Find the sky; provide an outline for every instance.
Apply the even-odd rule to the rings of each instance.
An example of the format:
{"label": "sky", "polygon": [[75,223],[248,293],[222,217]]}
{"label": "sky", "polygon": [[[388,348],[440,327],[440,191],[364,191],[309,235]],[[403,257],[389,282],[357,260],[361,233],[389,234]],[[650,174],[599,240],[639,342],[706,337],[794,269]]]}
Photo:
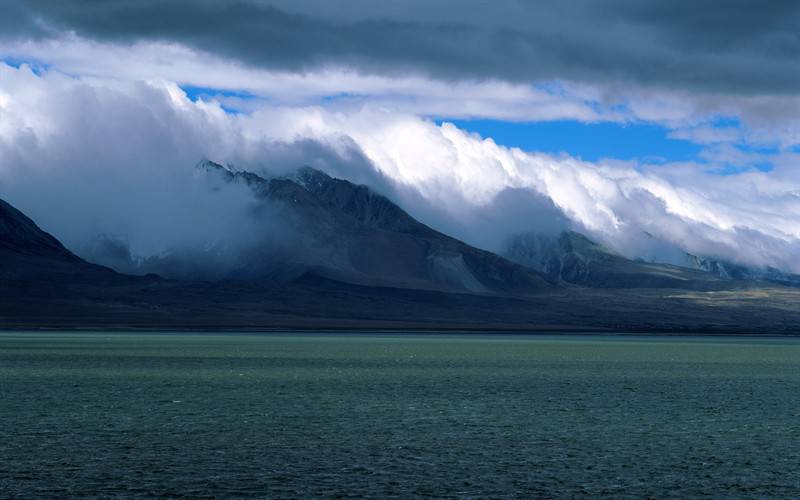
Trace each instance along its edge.
{"label": "sky", "polygon": [[630,257],[671,261],[679,251],[800,272],[800,36],[800,4],[780,1],[708,0],[699,3],[632,0],[535,2],[462,0],[406,1],[155,1],[5,0],[0,21],[0,196],[19,207],[79,254],[90,257],[100,238],[122,240],[137,257],[146,258],[184,248],[249,241],[247,193],[225,191],[209,196],[194,176],[193,166],[202,158],[276,176],[306,163],[385,193],[424,223],[497,253],[512,234],[575,229]]}

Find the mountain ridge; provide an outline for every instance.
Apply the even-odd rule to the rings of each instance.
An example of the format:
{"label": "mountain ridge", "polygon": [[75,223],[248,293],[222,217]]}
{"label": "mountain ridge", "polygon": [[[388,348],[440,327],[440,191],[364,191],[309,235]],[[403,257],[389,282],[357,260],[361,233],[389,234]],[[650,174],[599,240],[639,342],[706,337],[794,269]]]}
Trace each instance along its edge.
{"label": "mountain ridge", "polygon": [[65,248],[55,237],[39,228],[33,221],[20,211],[0,198],[0,251],[14,252],[24,255],[30,255],[41,256],[71,262],[81,262],[80,258]]}
{"label": "mountain ridge", "polygon": [[[63,246],[6,204],[0,205],[0,218],[4,218],[4,245],[0,251],[0,329],[50,328],[55,329],[190,330],[284,330],[288,329],[393,330],[560,332],[766,333],[797,334],[800,323],[800,292],[786,288],[765,288],[707,293],[682,290],[626,289],[596,289],[581,287],[550,287],[535,294],[494,294],[389,287],[339,281],[322,273],[303,273],[278,288],[251,281],[192,282],[123,275],[63,253]],[[21,241],[41,242],[42,251],[27,251]]]}
{"label": "mountain ridge", "polygon": [[53,289],[89,283],[109,285],[136,284],[156,281],[161,279],[154,275],[140,277],[121,274],[110,268],[85,261],[70,251],[52,235],[43,230],[32,220],[20,211],[0,198],[0,278],[6,284],[29,288],[35,288],[44,284]]}
{"label": "mountain ridge", "polygon": [[504,254],[509,259],[537,270],[560,282],[597,288],[669,288],[703,290],[723,289],[730,286],[729,283],[707,272],[667,264],[651,263],[629,259],[595,242],[584,235],[573,231],[565,231],[557,235],[541,235],[530,233],[512,237]]}
{"label": "mountain ridge", "polygon": [[299,232],[307,237],[307,243],[297,256],[298,263],[307,265],[310,272],[341,281],[364,285],[428,289],[474,293],[536,293],[553,288],[553,284],[539,274],[490,252],[478,249],[433,229],[416,220],[389,199],[365,186],[334,178],[312,167],[302,167],[289,176],[268,178],[246,171],[236,171],[205,159],[199,166],[202,171],[219,174],[227,182],[242,182],[249,186],[257,197],[272,202],[283,203]]}

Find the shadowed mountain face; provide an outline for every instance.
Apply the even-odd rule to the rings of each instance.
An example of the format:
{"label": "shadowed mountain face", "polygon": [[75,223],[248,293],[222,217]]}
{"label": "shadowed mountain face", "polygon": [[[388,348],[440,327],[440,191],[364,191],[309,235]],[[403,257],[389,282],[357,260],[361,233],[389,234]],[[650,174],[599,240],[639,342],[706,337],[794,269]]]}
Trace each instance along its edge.
{"label": "shadowed mountain face", "polygon": [[733,285],[732,281],[740,278],[726,278],[702,269],[694,269],[666,264],[643,262],[626,258],[573,231],[567,231],[555,236],[532,234],[520,235],[512,238],[505,256],[511,260],[538,270],[556,281],[598,288],[669,288],[695,290],[709,290],[729,288]]}
{"label": "shadowed mountain face", "polygon": [[4,255],[33,256],[74,263],[82,261],[70,252],[55,238],[42,230],[30,219],[21,212],[3,200],[0,200],[0,250]]}
{"label": "shadowed mountain face", "polygon": [[[290,179],[268,179],[212,167],[227,182],[247,182],[263,199],[283,204],[297,223],[321,232],[309,241],[308,249],[299,249],[297,262],[320,256],[324,245],[336,243],[327,263],[305,264],[295,278],[278,286],[266,280],[207,282],[168,281],[154,276],[126,276],[76,257],[16,209],[0,200],[0,329],[44,328],[203,329],[284,329],[288,328],[484,330],[723,332],[796,333],[800,320],[799,291],[787,287],[755,288],[712,293],[670,289],[619,289],[551,286],[532,271],[449,238],[413,220],[388,200],[366,189],[307,170]],[[574,234],[561,241],[570,259],[536,260],[554,275],[587,282],[603,264],[622,267],[622,275],[631,263]],[[357,246],[383,239],[385,243],[376,258]],[[396,281],[405,286],[377,286],[354,282],[358,280]],[[458,266],[444,267],[439,260],[442,254],[458,261]],[[482,293],[463,293],[474,287]],[[584,265],[570,264],[580,258]],[[530,293],[531,288],[548,293]]]}
{"label": "shadowed mountain face", "polygon": [[339,281],[363,285],[476,293],[518,294],[537,293],[554,287],[537,272],[493,254],[473,247],[436,231],[414,219],[394,203],[366,187],[331,177],[310,167],[301,168],[292,177],[267,179],[249,172],[233,171],[213,162],[205,161],[198,165],[200,169],[227,182],[245,183],[259,199],[278,206],[284,219],[294,230],[300,241],[295,251],[266,275],[273,279],[296,279],[307,273]]}
{"label": "shadowed mountain face", "polygon": [[58,240],[38,227],[35,223],[21,212],[4,201],[0,200],[0,277],[6,285],[16,284],[21,286],[42,283],[52,287],[87,283],[96,284],[108,284],[135,281],[140,279],[119,274],[110,269],[85,262],[65,248]]}

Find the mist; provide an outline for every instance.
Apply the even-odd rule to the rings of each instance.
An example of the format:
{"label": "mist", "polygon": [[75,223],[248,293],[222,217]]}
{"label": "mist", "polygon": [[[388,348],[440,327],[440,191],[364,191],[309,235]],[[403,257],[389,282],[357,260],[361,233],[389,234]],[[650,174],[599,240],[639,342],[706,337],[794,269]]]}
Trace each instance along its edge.
{"label": "mist", "polygon": [[425,118],[367,105],[295,106],[257,104],[251,113],[228,113],[218,101],[190,100],[176,84],[166,81],[124,81],[75,77],[0,64],[0,196],[19,208],[78,255],[125,272],[154,272],[179,277],[221,278],[240,274],[259,261],[265,269],[304,244],[304,234],[285,212],[239,184],[217,185],[193,168],[202,157],[267,177],[287,175],[304,164],[358,184],[365,184],[399,204],[414,217],[440,231],[487,250],[502,253],[510,236],[527,232],[554,234],[574,228],[627,256],[680,264],[685,252],[728,259],[740,263],[800,271],[800,211],[796,194],[800,185],[789,166],[766,174],[758,172],[725,177],[705,173],[698,165],[656,166],[609,161],[589,163],[564,155],[547,155],[507,148],[445,122],[439,125]]}
{"label": "mist", "polygon": [[261,200],[256,200],[248,188],[237,184],[216,185],[193,167],[203,155],[232,149],[242,139],[220,110],[208,105],[187,105],[172,85],[161,83],[132,83],[104,86],[74,80],[55,74],[40,77],[24,69],[16,70],[4,67],[3,84],[13,98],[2,110],[0,145],[0,195],[23,211],[78,255],[121,271],[137,273],[157,272],[169,276],[222,276],[237,267],[242,252],[254,249],[279,249],[291,233],[284,227],[277,211]]}
{"label": "mist", "polygon": [[24,67],[17,69],[4,66],[3,89],[14,97],[3,107],[2,122],[4,133],[0,138],[0,194],[83,258],[128,273],[157,273],[168,277],[216,279],[243,274],[243,268],[288,254],[304,239],[279,205],[255,197],[247,185],[217,182],[194,166],[205,157],[267,177],[289,175],[300,166],[309,165],[336,177],[367,185],[409,210],[412,215],[441,231],[498,253],[507,234],[564,224],[565,220],[550,202],[533,192],[512,189],[500,194],[490,206],[465,210],[452,210],[423,196],[415,187],[399,183],[378,169],[353,139],[343,134],[328,135],[321,140],[300,137],[293,139],[248,135],[241,123],[214,103],[190,102],[179,88],[166,82],[100,83],[72,79],[56,73],[38,75]]}

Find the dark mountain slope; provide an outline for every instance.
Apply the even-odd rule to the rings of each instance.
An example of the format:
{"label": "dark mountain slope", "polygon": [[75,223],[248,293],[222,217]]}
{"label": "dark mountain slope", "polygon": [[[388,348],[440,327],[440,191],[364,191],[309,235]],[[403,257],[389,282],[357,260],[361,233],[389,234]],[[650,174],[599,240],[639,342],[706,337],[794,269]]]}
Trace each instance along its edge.
{"label": "dark mountain slope", "polygon": [[519,294],[535,293],[551,289],[553,285],[539,273],[494,254],[473,247],[436,231],[414,219],[394,203],[366,187],[331,177],[307,166],[287,178],[264,178],[250,172],[234,171],[206,160],[199,168],[226,181],[247,184],[260,199],[281,205],[284,216],[304,242],[287,262],[281,262],[280,267],[300,270],[344,282],[364,285],[476,293]]}
{"label": "dark mountain slope", "polygon": [[69,251],[54,237],[41,229],[29,218],[5,201],[0,200],[0,264],[0,278],[7,289],[13,285],[29,288],[34,285],[44,285],[51,288],[84,284],[101,285],[138,283],[157,279],[151,276],[142,278],[122,275],[108,268],[86,262]]}
{"label": "dark mountain slope", "polygon": [[[337,281],[311,271],[276,288],[256,281],[184,282],[122,275],[79,259],[18,211],[3,202],[0,206],[1,247],[0,252],[0,329],[54,328],[59,329],[210,329],[214,330],[325,329],[381,329],[559,331],[662,332],[797,333],[800,322],[800,291],[789,288],[767,288],[710,293],[672,290],[561,288],[544,293],[519,295],[451,293],[438,290],[371,286]],[[333,197],[328,201],[315,196],[306,199],[312,208],[319,203],[332,218],[330,206],[341,206],[341,213],[357,212],[355,228],[373,227],[384,224],[381,210],[395,210],[392,206],[361,202],[364,191],[354,197]],[[466,263],[476,254],[475,276],[484,276],[510,267],[500,258],[470,248],[410,222],[406,230],[427,235],[418,238],[461,251]],[[297,191],[297,182],[284,180],[266,184],[257,179],[257,185],[301,201],[308,190]]]}
{"label": "dark mountain slope", "polygon": [[3,200],[0,200],[0,251],[8,255],[15,254],[21,256],[42,257],[54,260],[76,263],[82,260],[70,252],[55,238],[42,230],[30,219],[21,212]]}

